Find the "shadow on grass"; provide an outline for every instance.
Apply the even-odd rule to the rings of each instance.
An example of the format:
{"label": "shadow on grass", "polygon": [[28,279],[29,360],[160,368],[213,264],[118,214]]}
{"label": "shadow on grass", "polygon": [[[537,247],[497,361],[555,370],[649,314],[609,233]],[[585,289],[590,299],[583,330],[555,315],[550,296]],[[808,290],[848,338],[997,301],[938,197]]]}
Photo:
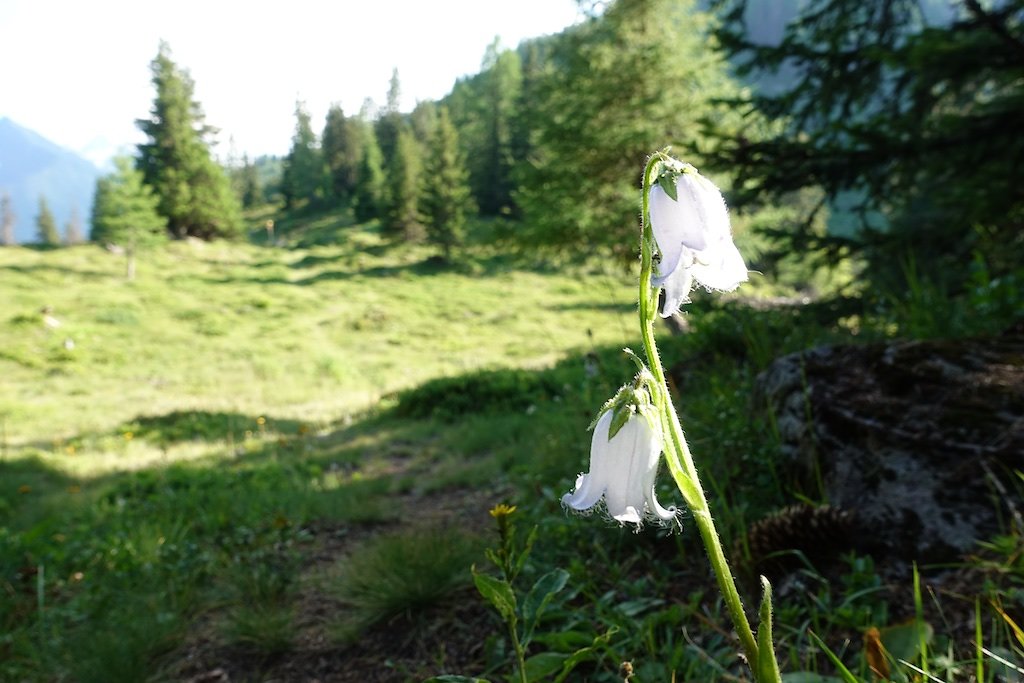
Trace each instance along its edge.
{"label": "shadow on grass", "polygon": [[297,434],[305,429],[303,423],[297,420],[245,415],[237,412],[186,410],[159,415],[139,416],[123,424],[115,431],[122,434],[131,432],[134,437],[145,439],[160,446],[187,441],[219,441],[244,437],[247,432],[267,432]]}
{"label": "shadow on grass", "polygon": [[[26,265],[14,264],[5,266],[5,270],[28,275],[37,275],[43,273],[56,273],[64,275],[69,275],[80,276],[88,278],[101,278],[116,277],[120,274],[115,271],[101,271],[83,268],[76,268],[63,265],[59,265],[48,263],[40,263],[38,264]],[[48,249],[43,251],[54,251]]]}

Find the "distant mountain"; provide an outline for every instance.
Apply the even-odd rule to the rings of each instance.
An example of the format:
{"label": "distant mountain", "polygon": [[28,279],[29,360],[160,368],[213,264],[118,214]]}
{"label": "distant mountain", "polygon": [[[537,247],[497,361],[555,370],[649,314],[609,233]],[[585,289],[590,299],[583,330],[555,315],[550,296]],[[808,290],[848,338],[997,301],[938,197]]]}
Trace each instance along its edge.
{"label": "distant mountain", "polygon": [[76,209],[87,235],[92,202],[99,171],[91,162],[7,118],[0,118],[0,193],[7,191],[11,198],[13,210],[16,216],[15,235],[18,242],[33,242],[36,237],[35,221],[38,211],[40,195],[45,197],[62,231]]}

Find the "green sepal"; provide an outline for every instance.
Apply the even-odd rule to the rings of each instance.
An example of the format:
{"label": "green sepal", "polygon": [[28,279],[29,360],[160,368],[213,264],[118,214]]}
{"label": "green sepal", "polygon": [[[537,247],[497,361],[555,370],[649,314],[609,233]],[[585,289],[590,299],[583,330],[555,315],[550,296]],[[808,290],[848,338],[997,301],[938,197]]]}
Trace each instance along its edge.
{"label": "green sepal", "polygon": [[613,409],[613,418],[609,427],[608,440],[611,441],[635,413],[637,407],[632,404],[625,404],[617,407]]}
{"label": "green sepal", "polygon": [[669,172],[663,172],[657,179],[657,183],[670,198],[675,201],[678,201],[676,182],[677,174]]}

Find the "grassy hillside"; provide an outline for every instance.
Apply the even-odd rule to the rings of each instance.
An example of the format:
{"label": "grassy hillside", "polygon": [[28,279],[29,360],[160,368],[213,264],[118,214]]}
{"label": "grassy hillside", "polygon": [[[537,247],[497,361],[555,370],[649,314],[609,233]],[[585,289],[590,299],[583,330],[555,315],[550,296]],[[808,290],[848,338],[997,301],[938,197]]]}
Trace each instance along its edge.
{"label": "grassy hillside", "polygon": [[533,273],[504,266],[496,259],[459,270],[435,263],[426,249],[389,250],[372,231],[352,227],[337,234],[338,246],[281,249],[222,243],[183,242],[142,257],[136,282],[125,282],[123,259],[91,245],[54,251],[0,250],[0,287],[5,295],[0,341],[0,364],[5,387],[0,406],[8,446],[56,442],[111,432],[139,417],[186,410],[208,410],[321,423],[367,409],[387,394],[432,378],[484,367],[537,367],[549,365],[568,353],[607,344],[625,344],[633,334],[631,291],[628,274],[569,271]]}

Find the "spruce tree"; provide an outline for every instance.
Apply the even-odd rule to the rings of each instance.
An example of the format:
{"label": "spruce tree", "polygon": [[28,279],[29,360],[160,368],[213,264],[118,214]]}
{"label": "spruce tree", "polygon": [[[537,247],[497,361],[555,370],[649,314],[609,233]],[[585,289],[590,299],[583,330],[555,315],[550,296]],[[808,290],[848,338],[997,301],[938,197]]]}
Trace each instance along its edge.
{"label": "spruce tree", "polygon": [[394,154],[387,168],[385,207],[382,225],[383,232],[394,237],[400,237],[410,241],[421,240],[425,232],[420,219],[419,205],[421,191],[422,157],[419,144],[411,130],[403,128],[399,131]]}
{"label": "spruce tree", "polygon": [[350,203],[358,181],[359,169],[363,154],[364,138],[361,121],[346,117],[340,105],[335,104],[331,106],[327,114],[325,125],[321,140],[322,151],[329,178],[328,183],[329,194],[336,200]]}
{"label": "spruce tree", "polygon": [[282,185],[286,208],[292,209],[303,202],[316,203],[321,199],[325,172],[323,158],[311,125],[311,117],[303,101],[297,101],[295,107],[296,126],[291,149],[285,160]]}
{"label": "spruce tree", "polygon": [[40,196],[38,213],[36,218],[37,236],[37,240],[40,244],[52,247],[59,246],[60,242],[60,238],[56,221],[52,212],[49,207],[45,197]]}
{"label": "spruce tree", "polygon": [[159,212],[167,219],[169,231],[177,238],[194,236],[206,239],[238,236],[242,229],[239,201],[232,191],[227,175],[212,157],[208,139],[217,131],[205,124],[201,107],[193,98],[194,84],[187,71],[181,69],[172,61],[170,49],[166,43],[161,43],[158,54],[151,64],[152,80],[157,93],[149,117],[136,122],[149,141],[139,145],[138,168],[142,171],[146,184],[153,188],[159,200]]}
{"label": "spruce tree", "polygon": [[356,219],[362,222],[381,217],[383,209],[383,197],[385,189],[385,180],[382,153],[377,143],[376,136],[373,126],[363,119],[362,124],[363,153],[359,166],[353,201],[353,208]]}
{"label": "spruce tree", "polygon": [[403,121],[400,111],[400,83],[397,67],[393,72],[390,80],[385,107],[380,113],[375,125],[375,130],[378,144],[381,150],[385,165],[389,165],[396,151],[399,132],[403,126]]}
{"label": "spruce tree", "polygon": [[1024,1],[946,3],[891,0],[864,3],[847,0],[809,0],[790,10],[790,20],[779,36],[762,37],[749,35],[779,11],[770,3],[727,0],[727,19],[720,36],[743,77],[773,86],[734,100],[734,105],[770,116],[776,123],[758,140],[725,132],[719,136],[716,163],[738,174],[736,203],[780,203],[806,188],[825,194],[817,209],[842,207],[848,224],[824,237],[811,231],[813,213],[778,236],[780,254],[819,246],[834,261],[855,249],[871,263],[865,273],[887,287],[905,287],[908,258],[931,283],[960,289],[976,269],[979,256],[992,276],[1016,271],[1024,259],[1024,186],[1021,182],[1024,144],[1020,129],[1024,111]]}
{"label": "spruce tree", "polygon": [[523,167],[522,191],[515,196],[524,213],[523,229],[516,234],[531,246],[579,254],[610,253],[624,260],[635,259],[636,190],[645,158],[653,151],[671,144],[674,154],[700,167],[701,125],[705,116],[730,121],[728,113],[716,108],[716,99],[738,92],[723,58],[708,47],[711,17],[694,10],[693,3],[676,0],[619,0],[607,4],[604,12],[560,34],[551,47],[546,67],[532,86],[534,93],[524,122],[534,130],[529,163]]}
{"label": "spruce tree", "polygon": [[16,241],[14,230],[16,218],[12,208],[11,198],[8,192],[4,191],[0,196],[0,240],[4,246],[14,246]]}
{"label": "spruce tree", "polygon": [[135,274],[135,257],[140,250],[159,244],[166,240],[167,220],[158,213],[159,200],[150,187],[144,184],[142,175],[127,157],[117,157],[115,161],[115,171],[98,179],[93,205],[92,226],[92,241],[102,244],[115,244],[124,249],[126,260],[126,278],[133,281]]}
{"label": "spruce tree", "polygon": [[442,107],[439,111],[436,124],[429,144],[425,168],[421,208],[423,220],[429,241],[441,248],[446,260],[450,260],[452,249],[462,242],[467,216],[473,209],[467,171],[459,147],[458,136],[446,108]]}

